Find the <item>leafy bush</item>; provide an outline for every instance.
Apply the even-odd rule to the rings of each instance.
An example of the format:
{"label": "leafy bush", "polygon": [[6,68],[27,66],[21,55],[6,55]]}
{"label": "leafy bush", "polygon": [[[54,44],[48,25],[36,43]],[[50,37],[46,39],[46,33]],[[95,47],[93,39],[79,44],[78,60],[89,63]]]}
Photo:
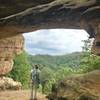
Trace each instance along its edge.
{"label": "leafy bush", "polygon": [[23,51],[23,53],[19,55],[17,55],[14,59],[14,66],[12,70],[9,74],[8,76],[12,78],[17,81],[21,82],[23,86],[23,88],[28,88],[29,78],[30,80],[29,76],[30,78],[30,65],[28,61],[26,52]]}
{"label": "leafy bush", "polygon": [[81,65],[80,66],[78,70],[78,72],[84,73],[89,72],[94,70],[98,70],[96,69],[100,70],[100,56],[93,55],[89,55],[89,56],[84,58],[86,62],[85,62]]}

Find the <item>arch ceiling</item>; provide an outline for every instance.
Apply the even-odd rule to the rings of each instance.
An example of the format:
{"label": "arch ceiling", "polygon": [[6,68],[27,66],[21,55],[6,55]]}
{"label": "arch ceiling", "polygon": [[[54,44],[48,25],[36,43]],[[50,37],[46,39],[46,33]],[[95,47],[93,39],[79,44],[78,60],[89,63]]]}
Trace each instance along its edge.
{"label": "arch ceiling", "polygon": [[22,33],[36,30],[41,29],[60,28],[66,28],[81,29],[85,29],[90,35],[90,37],[94,37],[97,33],[98,31],[98,27],[100,30],[100,0],[0,0],[0,38],[11,36]]}

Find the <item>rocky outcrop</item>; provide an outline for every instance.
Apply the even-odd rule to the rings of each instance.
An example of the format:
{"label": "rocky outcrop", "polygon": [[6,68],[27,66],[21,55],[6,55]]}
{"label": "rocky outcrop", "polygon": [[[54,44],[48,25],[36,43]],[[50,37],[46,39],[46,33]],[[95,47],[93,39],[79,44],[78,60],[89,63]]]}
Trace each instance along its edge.
{"label": "rocky outcrop", "polygon": [[4,89],[13,90],[18,90],[22,88],[22,84],[19,82],[13,80],[13,79],[6,77],[0,77],[0,90],[6,90]]}
{"label": "rocky outcrop", "polygon": [[11,61],[0,61],[0,76],[4,75],[8,73],[12,70],[13,66],[13,60],[11,58]]}
{"label": "rocky outcrop", "polygon": [[21,87],[21,83],[17,82],[10,78],[4,77],[3,76],[7,74],[11,71],[13,67],[13,65],[14,61],[13,63],[13,57],[16,55],[20,54],[22,51],[24,43],[24,40],[22,35],[16,35],[18,36],[9,37],[11,38],[0,39],[0,90],[9,89],[16,89],[14,90],[22,88]]}
{"label": "rocky outcrop", "polygon": [[[0,3],[0,38],[9,37],[26,32],[34,31],[37,30],[41,29],[62,28],[67,28],[80,29],[84,29],[89,33],[90,37],[95,37],[95,35],[100,33],[100,0],[1,0]],[[99,49],[100,51],[100,48]]]}
{"label": "rocky outcrop", "polygon": [[21,35],[17,35],[19,36],[15,36],[10,38],[0,39],[0,75],[4,75],[8,73],[12,70],[13,66],[13,59],[14,55],[19,54],[22,52],[24,40],[23,41],[23,36]]}
{"label": "rocky outcrop", "polygon": [[92,52],[97,55],[100,55],[100,34],[96,34],[95,39],[93,43]]}
{"label": "rocky outcrop", "polygon": [[95,71],[82,75],[74,75],[70,76],[65,79],[61,81],[56,85],[55,86],[54,88],[53,86],[52,94],[49,95],[49,100],[100,100],[100,70],[95,70]]}

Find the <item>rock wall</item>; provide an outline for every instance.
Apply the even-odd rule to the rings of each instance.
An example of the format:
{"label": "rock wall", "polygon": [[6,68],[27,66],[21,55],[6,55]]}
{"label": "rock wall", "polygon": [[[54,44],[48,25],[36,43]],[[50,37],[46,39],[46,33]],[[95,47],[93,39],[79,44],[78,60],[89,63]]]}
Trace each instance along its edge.
{"label": "rock wall", "polygon": [[16,90],[21,89],[22,86],[20,82],[17,82],[10,78],[6,77],[3,76],[5,75],[11,71],[13,67],[13,62],[14,64],[13,60],[14,56],[20,54],[22,52],[24,44],[24,39],[22,35],[16,35],[18,36],[14,36],[9,38],[0,39],[0,90],[11,89],[9,90],[13,89]]}
{"label": "rock wall", "polygon": [[22,35],[18,35],[13,37],[2,39],[0,39],[0,75],[4,75],[8,73],[12,70],[13,66],[13,58],[16,54],[20,54],[21,53],[23,48],[24,40]]}
{"label": "rock wall", "polygon": [[96,34],[95,39],[93,43],[92,52],[93,53],[97,55],[100,55],[100,34]]}

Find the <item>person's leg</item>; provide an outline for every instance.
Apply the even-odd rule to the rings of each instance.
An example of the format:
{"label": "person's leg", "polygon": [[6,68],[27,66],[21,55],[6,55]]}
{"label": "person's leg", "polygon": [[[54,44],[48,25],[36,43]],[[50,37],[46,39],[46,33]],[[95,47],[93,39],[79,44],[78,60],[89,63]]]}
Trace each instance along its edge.
{"label": "person's leg", "polygon": [[34,100],[37,100],[37,84],[35,84],[34,89]]}
{"label": "person's leg", "polygon": [[30,100],[34,100],[33,97],[33,84],[32,82],[31,89],[31,96]]}
{"label": "person's leg", "polygon": [[45,84],[43,82],[42,87],[42,92],[44,95],[44,90]]}

